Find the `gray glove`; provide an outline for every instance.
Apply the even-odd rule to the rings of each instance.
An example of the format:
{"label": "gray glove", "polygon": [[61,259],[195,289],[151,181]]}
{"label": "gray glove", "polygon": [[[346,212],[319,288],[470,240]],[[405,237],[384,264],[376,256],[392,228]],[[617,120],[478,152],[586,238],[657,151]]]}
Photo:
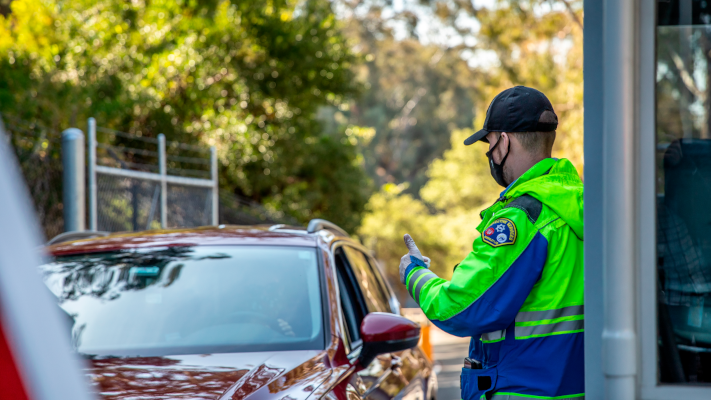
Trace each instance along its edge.
{"label": "gray glove", "polygon": [[[401,283],[405,284],[407,267],[414,262],[415,264],[422,265],[419,263],[423,263],[428,269],[431,261],[428,257],[423,257],[420,251],[414,241],[409,234],[404,234],[404,240],[406,245],[408,249],[408,253],[402,257],[400,262],[399,271],[400,279]],[[414,260],[410,257],[413,257],[418,260]]]}

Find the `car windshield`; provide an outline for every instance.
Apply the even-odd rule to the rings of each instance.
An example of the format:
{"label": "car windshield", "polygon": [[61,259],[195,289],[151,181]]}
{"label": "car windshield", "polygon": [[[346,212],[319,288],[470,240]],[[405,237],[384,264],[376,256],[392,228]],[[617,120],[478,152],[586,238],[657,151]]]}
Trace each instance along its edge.
{"label": "car windshield", "polygon": [[166,247],[58,257],[42,267],[45,283],[57,298],[60,306],[70,320],[73,344],[79,353],[89,356],[147,356],[288,350],[324,349],[324,338],[319,270],[315,248],[262,246],[198,246],[194,247]]}

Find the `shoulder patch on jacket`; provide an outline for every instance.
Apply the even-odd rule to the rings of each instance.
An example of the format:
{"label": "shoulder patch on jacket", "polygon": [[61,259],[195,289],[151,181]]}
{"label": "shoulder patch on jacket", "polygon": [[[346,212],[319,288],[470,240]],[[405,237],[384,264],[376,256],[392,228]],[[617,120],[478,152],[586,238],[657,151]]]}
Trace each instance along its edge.
{"label": "shoulder patch on jacket", "polygon": [[514,244],[517,236],[517,232],[515,224],[509,218],[497,218],[482,234],[483,241],[493,247],[497,247],[507,245]]}
{"label": "shoulder patch on jacket", "polygon": [[532,224],[535,224],[541,213],[542,209],[542,202],[526,193],[510,202],[505,208],[516,208],[521,210],[525,213]]}

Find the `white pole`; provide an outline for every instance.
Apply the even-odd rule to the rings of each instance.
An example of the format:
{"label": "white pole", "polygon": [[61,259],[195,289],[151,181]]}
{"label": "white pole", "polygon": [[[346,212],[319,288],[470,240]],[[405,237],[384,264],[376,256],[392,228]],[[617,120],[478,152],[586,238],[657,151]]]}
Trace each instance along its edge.
{"label": "white pole", "polygon": [[212,225],[219,225],[219,213],[218,206],[219,208],[218,189],[219,184],[218,177],[218,169],[216,149],[214,145],[210,147],[211,167],[211,178],[213,182],[212,195]]}
{"label": "white pole", "polygon": [[[603,0],[603,130],[602,135],[603,153],[603,264],[604,312],[602,342],[602,364],[605,381],[605,398],[609,400],[636,399],[636,379],[637,348],[635,326],[635,220],[634,216],[635,182],[634,176],[635,120],[635,31],[636,27],[635,0]],[[585,266],[592,269],[597,266]]]}
{"label": "white pole", "polygon": [[161,207],[160,214],[161,228],[166,230],[167,226],[167,178],[166,145],[165,135],[161,133],[158,136],[159,168],[159,172],[161,176],[161,191],[160,195]]}
{"label": "white pole", "polygon": [[63,174],[63,201],[64,223],[65,231],[81,231],[85,230],[85,207],[86,203],[85,192],[85,166],[84,135],[82,131],[76,128],[69,128],[62,132],[62,152]]}
{"label": "white pole", "polygon": [[97,162],[96,157],[96,120],[92,117],[88,119],[88,141],[87,145],[88,151],[88,180],[89,212],[89,230],[93,231],[97,231],[98,220],[97,211],[97,192],[96,171],[95,167]]}

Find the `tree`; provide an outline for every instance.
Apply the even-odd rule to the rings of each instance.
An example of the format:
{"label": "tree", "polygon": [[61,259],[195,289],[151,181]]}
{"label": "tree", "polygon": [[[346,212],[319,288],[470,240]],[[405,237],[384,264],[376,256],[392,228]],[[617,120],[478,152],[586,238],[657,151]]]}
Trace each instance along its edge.
{"label": "tree", "polygon": [[408,181],[409,186],[403,191],[418,197],[418,191],[427,180],[426,171],[430,162],[441,156],[449,146],[449,137],[453,129],[470,128],[474,115],[476,75],[460,56],[458,50],[445,48],[432,44],[426,44],[413,37],[400,38],[397,31],[388,25],[389,19],[384,16],[379,7],[362,14],[352,10],[362,5],[340,2],[348,11],[340,14],[345,26],[344,34],[351,39],[353,48],[365,57],[365,62],[353,65],[355,75],[366,84],[362,95],[338,108],[333,107],[320,111],[326,127],[337,129],[345,127],[358,134],[358,142],[364,157],[367,172],[378,185]]}
{"label": "tree", "polygon": [[[476,115],[474,127],[483,126],[486,108],[493,97],[502,90],[517,85],[526,85],[542,90],[550,99],[559,118],[559,124],[553,156],[569,158],[582,173],[583,168],[582,117],[582,13],[580,2],[506,1],[501,0],[491,8],[475,8],[463,3],[433,3],[439,17],[446,23],[456,25],[456,16],[465,13],[478,21],[478,30],[459,30],[460,35],[474,35],[476,44],[471,47],[462,44],[460,50],[475,50],[476,58],[488,54],[490,64],[476,68]],[[454,130],[451,136],[451,149],[445,151],[442,158],[433,162],[427,171],[429,179],[419,192],[421,200],[391,191],[393,187],[384,187],[366,206],[367,212],[359,232],[366,243],[372,246],[391,277],[395,277],[400,258],[406,251],[401,235],[410,232],[425,256],[431,256],[433,268],[444,277],[450,276],[454,264],[462,259],[471,248],[471,243],[479,233],[475,228],[480,223],[479,211],[493,203],[502,189],[491,178],[483,144],[464,146],[462,141],[475,131],[471,129]]]}
{"label": "tree", "polygon": [[314,217],[327,217],[349,229],[356,227],[371,187],[355,150],[343,130],[323,134],[314,114],[321,105],[338,106],[359,92],[351,67],[358,60],[351,52],[327,0],[288,1],[149,1],[118,2],[107,0],[15,0],[7,17],[0,16],[0,111],[11,117],[43,124],[50,133],[71,126],[82,126],[87,117],[94,116],[100,125],[148,138],[164,132],[169,140],[218,146],[221,188],[246,196],[304,221]]}
{"label": "tree", "polygon": [[[359,233],[367,246],[373,250],[393,282],[398,282],[398,267],[400,258],[404,253],[403,235],[408,232],[412,235],[423,254],[432,259],[431,268],[440,276],[446,277],[450,275],[454,266],[461,260],[477,234],[475,229],[479,219],[478,214],[488,203],[498,187],[490,177],[486,158],[472,155],[475,150],[462,144],[463,140],[474,132],[470,129],[454,131],[451,136],[451,149],[445,152],[443,158],[432,163],[428,171],[429,180],[419,193],[423,200],[419,200],[404,192],[407,183],[398,185],[387,184],[369,200]],[[392,285],[397,289],[402,285]]]}

